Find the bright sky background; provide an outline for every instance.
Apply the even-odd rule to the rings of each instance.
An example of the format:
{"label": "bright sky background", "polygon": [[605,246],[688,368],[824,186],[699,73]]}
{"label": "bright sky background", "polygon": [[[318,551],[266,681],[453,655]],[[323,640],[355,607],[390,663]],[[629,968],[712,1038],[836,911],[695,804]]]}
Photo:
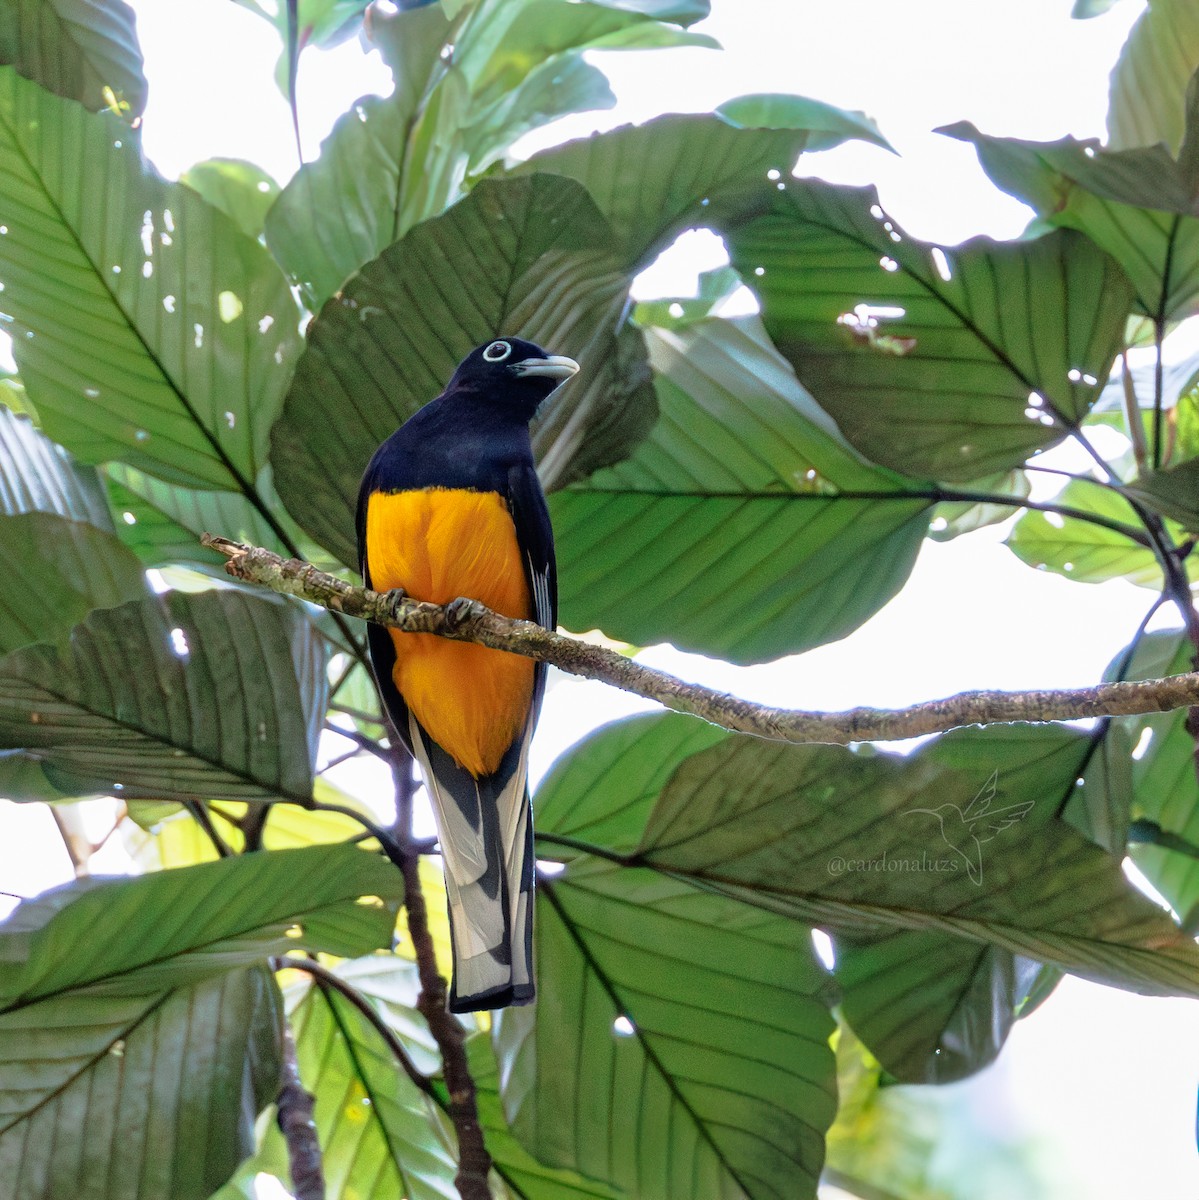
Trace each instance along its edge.
{"label": "bright sky background", "polygon": [[[930,133],[935,126],[966,118],[988,133],[1038,139],[1103,135],[1108,72],[1143,0],[1126,0],[1105,16],[1085,23],[1069,20],[1070,0],[1010,0],[1000,5],[951,0],[854,0],[713,0],[714,15],[703,25],[726,49],[602,55],[620,102],[617,111],[574,117],[522,144],[525,154],[553,141],[668,111],[704,110],[745,91],[794,91],[874,115],[901,156],[854,144],[803,160],[800,171],[847,183],[879,185],[883,205],[914,236],[951,243],[979,233],[1015,237],[1027,221],[1028,209],[990,187],[968,146]],[[645,652],[644,661],[766,703],[829,709],[861,704],[900,705],[976,687],[1025,688],[1090,684],[1126,642],[1154,596],[1127,584],[1081,585],[1027,568],[1000,544],[1003,531],[991,529],[944,546],[928,542],[902,594],[847,641],[767,666],[742,670],[662,648]],[[1046,1195],[1058,1200],[1192,1200],[1199,1192],[1195,1145],[1196,1078],[1199,1073],[1199,1012],[1191,1002],[1146,999],[1068,978],[1041,1010],[1017,1026],[999,1063],[967,1084],[939,1090],[939,1101],[1002,1137],[1038,1142]],[[147,154],[169,176],[209,156],[248,157],[284,182],[297,166],[289,114],[272,78],[280,43],[268,24],[225,0],[135,0],[151,91],[143,135]],[[332,52],[303,56],[299,104],[307,158],[313,158],[334,119],[365,91],[391,88],[383,63],[353,41]],[[70,877],[69,866],[44,811],[0,803],[0,887],[24,895]],[[599,685],[558,678],[534,747],[534,778],[568,744],[599,722],[650,706]],[[688,293],[698,272],[722,261],[717,239],[695,234],[640,281],[642,295]],[[960,1153],[951,1142],[938,1150],[938,1164],[952,1177],[962,1179]],[[1064,451],[1058,465],[1077,465]]]}

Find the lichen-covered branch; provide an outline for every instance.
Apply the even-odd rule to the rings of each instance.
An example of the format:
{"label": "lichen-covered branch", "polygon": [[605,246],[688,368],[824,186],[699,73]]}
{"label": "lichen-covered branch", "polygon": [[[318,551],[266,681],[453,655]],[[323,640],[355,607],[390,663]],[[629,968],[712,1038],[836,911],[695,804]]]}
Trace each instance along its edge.
{"label": "lichen-covered branch", "polygon": [[473,642],[546,661],[570,673],[604,682],[733,731],[784,742],[847,744],[854,742],[899,740],[973,724],[1040,722],[1169,711],[1199,704],[1199,671],[1144,681],[1110,683],[1085,688],[1019,692],[977,691],[894,710],[862,708],[830,713],[769,707],[690,683],[638,663],[608,649],[546,630],[532,622],[507,619],[466,598],[442,606],[416,600],[396,592],[378,593],[349,584],[300,561],[206,534],[202,542],[226,555],[230,575],[350,615],[409,632],[420,632]]}

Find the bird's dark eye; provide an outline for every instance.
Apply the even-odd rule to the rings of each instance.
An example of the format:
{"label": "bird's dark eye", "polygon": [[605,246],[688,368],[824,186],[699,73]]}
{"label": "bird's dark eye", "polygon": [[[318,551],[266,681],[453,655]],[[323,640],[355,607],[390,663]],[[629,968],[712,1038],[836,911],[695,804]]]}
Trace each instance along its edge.
{"label": "bird's dark eye", "polygon": [[483,357],[485,361],[492,362],[501,362],[511,355],[511,346],[508,342],[500,340],[490,344],[483,350]]}

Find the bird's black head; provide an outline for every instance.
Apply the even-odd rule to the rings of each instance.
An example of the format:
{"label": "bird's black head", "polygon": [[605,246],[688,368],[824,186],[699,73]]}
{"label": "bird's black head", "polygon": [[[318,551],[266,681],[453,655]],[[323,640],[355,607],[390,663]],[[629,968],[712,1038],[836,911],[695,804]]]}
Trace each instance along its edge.
{"label": "bird's black head", "polygon": [[476,394],[486,402],[513,409],[529,420],[554,391],[579,370],[578,364],[569,358],[550,355],[534,343],[517,338],[503,337],[476,348],[459,365],[447,388],[447,392],[468,392]]}

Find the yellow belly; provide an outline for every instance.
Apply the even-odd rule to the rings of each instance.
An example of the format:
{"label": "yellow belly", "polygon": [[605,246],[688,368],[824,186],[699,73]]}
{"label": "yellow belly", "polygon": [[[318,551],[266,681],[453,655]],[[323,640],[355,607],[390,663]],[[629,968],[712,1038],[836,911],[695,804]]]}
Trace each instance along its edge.
{"label": "yellow belly", "polygon": [[[514,618],[531,619],[532,607],[515,528],[503,499],[498,495],[450,488],[372,494],[366,514],[366,549],[372,583],[376,590],[400,588],[415,598],[444,604],[460,596],[473,598],[501,614]],[[426,732],[464,768],[477,777],[492,774],[525,725],[532,699],[534,665],[531,659],[465,642],[391,630],[397,656],[392,675],[397,689]]]}

